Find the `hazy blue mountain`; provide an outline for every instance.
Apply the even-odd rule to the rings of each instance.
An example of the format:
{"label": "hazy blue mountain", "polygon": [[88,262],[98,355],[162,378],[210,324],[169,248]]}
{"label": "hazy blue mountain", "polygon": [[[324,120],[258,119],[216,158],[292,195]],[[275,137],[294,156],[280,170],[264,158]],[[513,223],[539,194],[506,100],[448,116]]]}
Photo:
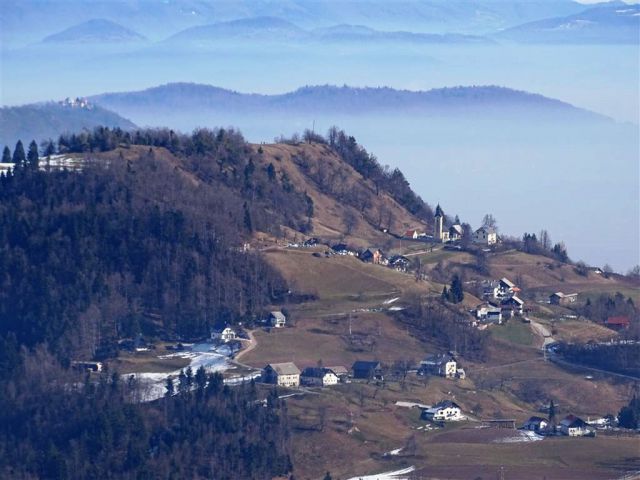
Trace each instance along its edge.
{"label": "hazy blue mountain", "polygon": [[188,28],[170,37],[166,42],[173,43],[192,43],[203,44],[209,42],[215,42],[223,40],[246,40],[295,41],[309,38],[311,34],[303,29],[288,21],[273,17],[253,17],[255,18],[242,19]]}
{"label": "hazy blue mountain", "polygon": [[95,18],[104,18],[133,29],[157,41],[186,28],[219,22],[256,17],[277,17],[307,28],[324,27],[341,23],[362,24],[381,30],[408,30],[423,33],[443,33],[454,32],[470,34],[482,34],[531,21],[577,13],[584,7],[571,0],[396,0],[352,0],[345,2],[330,0],[218,0],[214,2],[203,0],[158,1],[154,0],[68,0],[57,2],[46,0],[4,0],[0,22],[0,30],[4,44],[13,44],[33,42],[64,27]]}
{"label": "hazy blue mountain", "polygon": [[398,90],[386,87],[376,88],[363,88],[326,86],[306,86],[289,93],[274,95],[246,94],[206,85],[186,83],[172,83],[135,92],[108,93],[91,97],[91,101],[134,119],[140,112],[150,115],[166,113],[170,115],[165,121],[171,122],[171,115],[182,115],[188,112],[217,112],[235,114],[245,112],[257,115],[268,113],[292,113],[301,112],[347,114],[354,115],[381,112],[412,114],[430,114],[496,110],[511,111],[526,111],[586,119],[602,119],[606,118],[591,112],[580,109],[566,103],[539,95],[495,86],[480,86],[445,88],[422,91]]}
{"label": "hazy blue mountain", "polygon": [[86,128],[90,129],[100,125],[130,129],[136,127],[132,122],[111,111],[95,105],[84,107],[71,106],[51,102],[53,103],[34,104],[21,106],[0,108],[0,145],[8,145],[12,148],[18,138],[26,142],[33,140],[39,141],[51,138],[56,139],[63,132],[79,132]]}
{"label": "hazy blue mountain", "polygon": [[580,13],[564,17],[552,18],[528,23],[499,32],[496,37],[526,43],[551,43],[566,44],[570,43],[601,44],[615,43],[620,44],[640,44],[640,4],[631,5],[620,2],[613,3],[588,9]]}
{"label": "hazy blue mountain", "polygon": [[291,43],[296,42],[375,42],[441,43],[491,43],[490,39],[480,36],[456,34],[435,34],[417,33],[405,31],[381,31],[362,25],[343,24],[309,30],[305,30],[290,22],[273,17],[258,17],[189,28],[167,38],[165,44],[202,46],[211,45],[226,41],[262,41]]}
{"label": "hazy blue mountain", "polygon": [[145,40],[145,37],[132,30],[125,27],[112,21],[104,19],[92,19],[68,28],[60,32],[48,36],[43,39],[43,43],[86,43],[135,42]]}

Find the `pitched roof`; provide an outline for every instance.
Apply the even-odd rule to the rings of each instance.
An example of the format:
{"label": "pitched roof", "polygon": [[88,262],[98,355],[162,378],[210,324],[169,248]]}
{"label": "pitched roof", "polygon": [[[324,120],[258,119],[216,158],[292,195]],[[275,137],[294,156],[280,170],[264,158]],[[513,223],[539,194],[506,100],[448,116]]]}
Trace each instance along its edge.
{"label": "pitched roof", "polygon": [[452,355],[446,354],[433,354],[428,356],[424,359],[422,363],[437,365],[442,365],[448,363],[446,362],[455,361],[455,359]]}
{"label": "pitched roof", "polygon": [[348,373],[348,369],[344,366],[330,366],[325,368],[329,369],[337,375],[345,375]]}
{"label": "pitched roof", "polygon": [[372,370],[379,369],[380,367],[380,362],[372,361],[365,361],[359,360],[353,363],[352,370]]}
{"label": "pitched roof", "polygon": [[572,414],[570,414],[565,417],[560,423],[561,425],[566,427],[567,428],[574,428],[583,427],[587,425],[585,421],[580,418]]}
{"label": "pitched roof", "polygon": [[484,227],[484,226],[479,228],[474,232],[476,233],[484,231],[485,232],[488,234],[492,234],[497,232],[496,231],[495,228],[489,227]]}
{"label": "pitched roof", "polygon": [[276,363],[267,365],[267,369],[269,367],[279,375],[293,375],[300,374],[300,370],[298,368],[294,363],[290,362],[283,363]]}
{"label": "pitched roof", "polygon": [[605,322],[605,324],[610,325],[623,326],[628,327],[630,324],[630,318],[627,316],[612,316],[614,317],[609,317]]}
{"label": "pitched roof", "polygon": [[548,421],[544,418],[537,416],[531,416],[528,421],[524,423],[536,423],[538,424],[542,422],[546,422]]}
{"label": "pitched roof", "polygon": [[280,311],[273,311],[269,313],[272,315],[270,316],[272,316],[277,320],[285,321],[286,319],[285,315]]}
{"label": "pitched roof", "polygon": [[452,225],[449,230],[451,232],[452,230],[459,235],[463,235],[463,229],[461,225],[457,224],[453,225]]}
{"label": "pitched roof", "polygon": [[438,217],[444,217],[444,213],[442,209],[439,204],[438,204],[436,208],[435,215],[433,216]]}
{"label": "pitched roof", "polygon": [[431,409],[432,410],[436,409],[453,408],[460,408],[460,406],[454,402],[450,400],[443,400],[434,405]]}
{"label": "pitched roof", "polygon": [[515,286],[515,284],[505,277],[503,277],[500,281],[500,282],[505,284],[506,285],[510,288],[516,287]]}
{"label": "pitched roof", "polygon": [[322,378],[327,374],[330,373],[336,374],[331,369],[322,367],[307,367],[302,371],[301,376],[307,377]]}
{"label": "pitched roof", "polygon": [[515,295],[512,296],[503,300],[502,302],[503,304],[516,303],[519,305],[524,305],[524,301]]}

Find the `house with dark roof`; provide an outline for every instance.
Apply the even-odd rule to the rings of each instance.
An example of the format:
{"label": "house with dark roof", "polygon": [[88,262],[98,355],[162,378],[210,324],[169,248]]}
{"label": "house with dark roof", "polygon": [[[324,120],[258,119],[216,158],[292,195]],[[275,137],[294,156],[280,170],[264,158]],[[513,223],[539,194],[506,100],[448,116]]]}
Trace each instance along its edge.
{"label": "house with dark roof", "polygon": [[549,424],[548,420],[538,416],[532,416],[523,425],[522,429],[537,432],[535,433],[541,432],[546,430]]}
{"label": "house with dark roof", "polygon": [[307,367],[302,372],[300,376],[300,380],[303,385],[310,386],[325,386],[336,385],[339,381],[339,377],[331,369],[322,367]]}
{"label": "house with dark roof", "polygon": [[515,295],[506,298],[501,301],[502,312],[503,316],[509,317],[513,315],[522,315],[524,312],[524,301]]}
{"label": "house with dark roof", "polygon": [[568,415],[560,422],[559,427],[560,432],[564,435],[571,436],[595,436],[595,429],[580,418],[572,414]]}
{"label": "house with dark roof", "polygon": [[447,378],[455,378],[458,370],[455,358],[449,354],[434,354],[428,356],[420,362],[418,373],[424,375],[435,375]]}
{"label": "house with dark roof", "polygon": [[360,360],[355,362],[352,367],[353,377],[355,379],[365,379],[369,380],[373,379],[378,380],[383,380],[382,369],[380,362],[374,361],[362,361]]}
{"label": "house with dark roof", "polygon": [[549,296],[549,300],[550,304],[557,305],[568,305],[576,302],[578,298],[578,293],[566,294],[562,292],[556,292]]}
{"label": "house with dark roof", "polygon": [[388,263],[390,267],[398,271],[405,272],[409,269],[410,265],[410,261],[407,257],[400,255],[395,255],[390,258]]}

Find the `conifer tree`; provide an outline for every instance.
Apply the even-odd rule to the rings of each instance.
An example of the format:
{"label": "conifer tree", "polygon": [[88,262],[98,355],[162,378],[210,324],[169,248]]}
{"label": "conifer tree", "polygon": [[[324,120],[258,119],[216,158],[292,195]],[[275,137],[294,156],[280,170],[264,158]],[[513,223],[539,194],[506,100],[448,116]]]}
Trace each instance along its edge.
{"label": "conifer tree", "polygon": [[12,161],[16,167],[20,167],[24,165],[26,161],[26,157],[22,141],[19,139],[13,153]]}
{"label": "conifer tree", "polygon": [[3,150],[2,161],[2,163],[11,163],[12,161],[11,152],[8,146],[5,146]]}
{"label": "conifer tree", "polygon": [[39,156],[38,147],[34,139],[29,145],[27,157],[27,165],[31,168],[37,170],[39,163]]}

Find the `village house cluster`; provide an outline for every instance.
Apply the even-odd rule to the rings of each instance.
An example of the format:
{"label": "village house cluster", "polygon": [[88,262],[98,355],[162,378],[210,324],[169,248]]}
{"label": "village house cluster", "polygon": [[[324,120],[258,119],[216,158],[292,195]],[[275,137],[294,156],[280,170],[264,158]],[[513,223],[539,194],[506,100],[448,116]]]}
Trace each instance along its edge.
{"label": "village house cluster", "polygon": [[525,309],[525,302],[517,295],[522,291],[513,282],[506,278],[483,282],[482,286],[484,302],[478,305],[473,312],[475,317],[476,323],[480,328],[484,328],[489,324],[502,324],[503,321],[514,316],[520,316],[524,315]]}

